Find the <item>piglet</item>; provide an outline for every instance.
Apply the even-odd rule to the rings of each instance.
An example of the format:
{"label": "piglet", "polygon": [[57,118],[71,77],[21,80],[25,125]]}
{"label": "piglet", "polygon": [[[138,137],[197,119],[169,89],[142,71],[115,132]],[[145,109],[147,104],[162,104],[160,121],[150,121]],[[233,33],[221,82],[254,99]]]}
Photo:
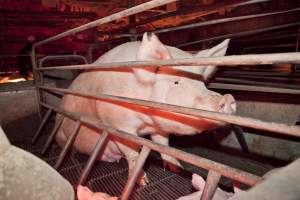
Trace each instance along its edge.
{"label": "piglet", "polygon": [[77,196],[78,200],[117,200],[117,197],[111,197],[107,194],[105,193],[97,192],[95,193],[90,190],[89,189],[89,188],[79,185],[77,188]]}
{"label": "piglet", "polygon": [[[192,184],[195,189],[198,190],[198,191],[186,196],[181,197],[178,199],[176,200],[199,200],[203,192],[206,181],[200,176],[196,174],[193,174],[192,177]],[[217,188],[215,193],[212,199],[215,200],[225,200],[233,196],[235,194],[233,193],[224,191],[219,188]],[[239,189],[235,188],[234,189],[235,193],[239,192]]]}

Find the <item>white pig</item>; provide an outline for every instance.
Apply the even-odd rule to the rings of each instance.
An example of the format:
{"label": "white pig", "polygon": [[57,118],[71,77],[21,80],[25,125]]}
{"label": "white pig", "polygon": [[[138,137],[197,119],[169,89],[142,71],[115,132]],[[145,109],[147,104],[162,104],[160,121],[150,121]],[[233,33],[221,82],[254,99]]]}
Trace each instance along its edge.
{"label": "white pig", "polygon": [[[205,77],[209,77],[211,70],[204,67],[171,67],[165,68],[149,67],[147,68],[124,68],[95,70],[82,73],[74,80],[70,87],[72,89],[83,92],[93,91],[93,92],[151,101],[163,103],[231,114],[236,112],[236,104],[232,95],[228,94],[223,96],[206,88],[204,83],[194,78],[201,76],[206,73]],[[168,145],[168,136],[170,133],[180,135],[190,135],[214,128],[225,124],[217,121],[157,110],[141,106],[106,100],[98,100],[70,95],[64,95],[60,107],[71,112],[75,112],[98,119],[104,124],[129,133],[135,135],[140,135],[150,134],[153,141],[160,144]],[[133,61],[148,60],[164,60],[174,58],[189,58],[194,56],[176,48],[163,45],[155,34],[144,34],[142,42],[131,42],[123,44],[111,50],[96,60],[94,64],[109,62]],[[130,175],[134,166],[138,156],[139,146],[135,144],[127,142],[115,137],[111,137],[105,148],[104,153],[98,159],[111,162],[117,161],[124,155],[128,162]],[[80,152],[87,154],[91,154],[101,133],[82,125],[74,143],[74,147]],[[73,120],[65,118],[58,132],[56,139],[59,145],[63,146],[71,133],[75,124]],[[221,56],[225,54],[229,40],[225,41],[209,50],[200,51],[197,56]],[[174,170],[182,166],[175,158],[162,154],[162,158],[165,165]],[[142,174],[139,184],[145,184],[146,177]]]}
{"label": "white pig", "polygon": [[[192,177],[192,184],[195,189],[198,190],[198,191],[186,196],[181,197],[178,199],[176,200],[199,200],[203,192],[205,185],[206,182],[205,181],[202,177],[196,174],[193,174]],[[217,187],[217,188],[213,197],[212,200],[224,200],[228,199],[234,195],[236,193],[240,192],[240,190],[238,188],[234,187],[234,193],[224,191]]]}

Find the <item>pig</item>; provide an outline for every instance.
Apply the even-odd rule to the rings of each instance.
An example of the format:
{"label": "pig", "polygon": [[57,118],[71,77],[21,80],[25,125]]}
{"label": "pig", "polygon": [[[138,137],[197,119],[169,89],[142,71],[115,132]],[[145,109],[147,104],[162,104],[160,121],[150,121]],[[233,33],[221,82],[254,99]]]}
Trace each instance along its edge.
{"label": "pig", "polygon": [[[236,112],[236,102],[232,95],[226,94],[223,96],[206,88],[204,82],[197,79],[200,77],[209,78],[215,69],[210,69],[203,67],[186,67],[180,66],[163,68],[156,67],[138,68],[123,68],[92,70],[80,74],[70,85],[70,89],[82,92],[92,91],[96,93],[105,94],[169,104],[174,105],[232,114]],[[153,142],[168,146],[169,140],[168,138],[169,134],[185,135],[192,135],[206,130],[211,129],[224,125],[226,123],[208,119],[152,109],[147,107],[107,100],[97,100],[66,94],[63,98],[59,106],[63,109],[97,119],[101,123],[137,136],[150,135]],[[141,42],[129,42],[118,46],[106,53],[93,63],[97,64],[111,62],[152,60],[165,60],[173,58],[188,58],[197,57],[220,56],[224,55],[228,46],[229,39],[208,50],[201,51],[197,54],[193,55],[175,48],[163,45],[155,34],[145,33]],[[119,161],[124,155],[128,163],[130,176],[135,165],[140,149],[139,145],[124,141],[116,137],[111,136],[108,141],[102,154],[98,156],[99,159],[110,162]],[[82,125],[74,143],[74,146],[79,152],[90,155],[93,150],[100,135],[99,132],[86,126]],[[65,144],[75,126],[75,122],[65,117],[56,137],[57,142],[61,147]],[[174,171],[183,167],[175,158],[162,154],[164,165]],[[147,184],[147,179],[143,172],[138,182],[141,184]]]}
{"label": "pig", "polygon": [[[193,174],[192,177],[192,184],[195,189],[198,190],[198,191],[186,196],[181,197],[176,200],[199,200],[203,192],[205,185],[206,182],[205,181],[202,177],[196,174]],[[230,198],[231,197],[236,193],[238,193],[242,191],[234,186],[234,193],[224,191],[219,188],[217,188],[213,197],[212,200],[225,200]]]}
{"label": "pig", "polygon": [[89,188],[79,185],[77,188],[77,196],[78,200],[116,200],[119,198],[115,197],[112,197],[105,193],[97,192],[96,193],[92,192]]}

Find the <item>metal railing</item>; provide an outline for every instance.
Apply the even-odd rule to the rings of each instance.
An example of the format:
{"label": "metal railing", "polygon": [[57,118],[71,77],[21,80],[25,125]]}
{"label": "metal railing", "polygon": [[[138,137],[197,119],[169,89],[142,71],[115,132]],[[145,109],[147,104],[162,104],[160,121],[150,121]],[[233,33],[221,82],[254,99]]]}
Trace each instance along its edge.
{"label": "metal railing", "polygon": [[201,58],[170,60],[160,61],[107,63],[99,65],[81,65],[37,68],[36,59],[36,48],[39,46],[75,33],[124,17],[139,13],[140,12],[176,1],[177,0],[153,0],[120,12],[89,23],[54,36],[50,38],[34,44],[32,49],[31,56],[34,73],[37,92],[38,104],[40,114],[40,105],[48,109],[44,116],[40,125],[33,138],[33,143],[37,140],[43,128],[53,112],[61,114],[53,130],[50,134],[44,147],[42,153],[46,152],[54,138],[56,133],[60,127],[64,118],[67,117],[76,121],[75,126],[62,151],[56,163],[55,168],[59,168],[68,150],[73,144],[80,129],[80,125],[87,125],[96,129],[102,132],[93,152],[88,161],[79,180],[78,184],[84,184],[86,179],[97,156],[104,147],[105,142],[110,134],[114,135],[124,140],[133,142],[142,146],[136,165],[123,190],[121,199],[127,200],[133,188],[134,184],[151,150],[163,153],[202,168],[208,170],[207,185],[206,183],[201,199],[211,199],[215,191],[220,178],[222,175],[246,184],[252,186],[261,181],[260,177],[192,154],[170,147],[154,143],[148,140],[102,124],[95,118],[91,118],[75,112],[70,112],[58,107],[52,106],[42,102],[40,92],[44,90],[59,93],[64,93],[73,95],[82,96],[86,98],[107,99],[136,104],[158,109],[212,119],[268,131],[300,137],[300,127],[283,124],[266,122],[256,119],[201,110],[177,106],[121,97],[107,95],[103,94],[85,93],[67,89],[47,87],[43,86],[43,72],[50,70],[96,69],[100,70],[104,68],[160,66],[158,67],[186,65],[190,66],[207,65],[223,65],[227,66],[238,65],[253,65],[264,64],[287,63],[300,63],[300,53],[291,53],[230,56],[210,58]]}

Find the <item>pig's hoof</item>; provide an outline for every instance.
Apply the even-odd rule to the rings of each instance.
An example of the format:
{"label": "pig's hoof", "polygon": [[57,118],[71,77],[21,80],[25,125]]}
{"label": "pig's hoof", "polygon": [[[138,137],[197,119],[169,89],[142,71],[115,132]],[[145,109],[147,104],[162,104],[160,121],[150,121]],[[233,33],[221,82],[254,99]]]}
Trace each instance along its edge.
{"label": "pig's hoof", "polygon": [[183,168],[179,162],[175,164],[172,163],[167,161],[163,161],[164,169],[168,169],[173,172],[176,173],[180,173],[183,169]]}
{"label": "pig's hoof", "polygon": [[149,182],[149,180],[146,174],[147,173],[143,173],[143,175],[142,175],[137,183],[141,186],[146,186]]}

